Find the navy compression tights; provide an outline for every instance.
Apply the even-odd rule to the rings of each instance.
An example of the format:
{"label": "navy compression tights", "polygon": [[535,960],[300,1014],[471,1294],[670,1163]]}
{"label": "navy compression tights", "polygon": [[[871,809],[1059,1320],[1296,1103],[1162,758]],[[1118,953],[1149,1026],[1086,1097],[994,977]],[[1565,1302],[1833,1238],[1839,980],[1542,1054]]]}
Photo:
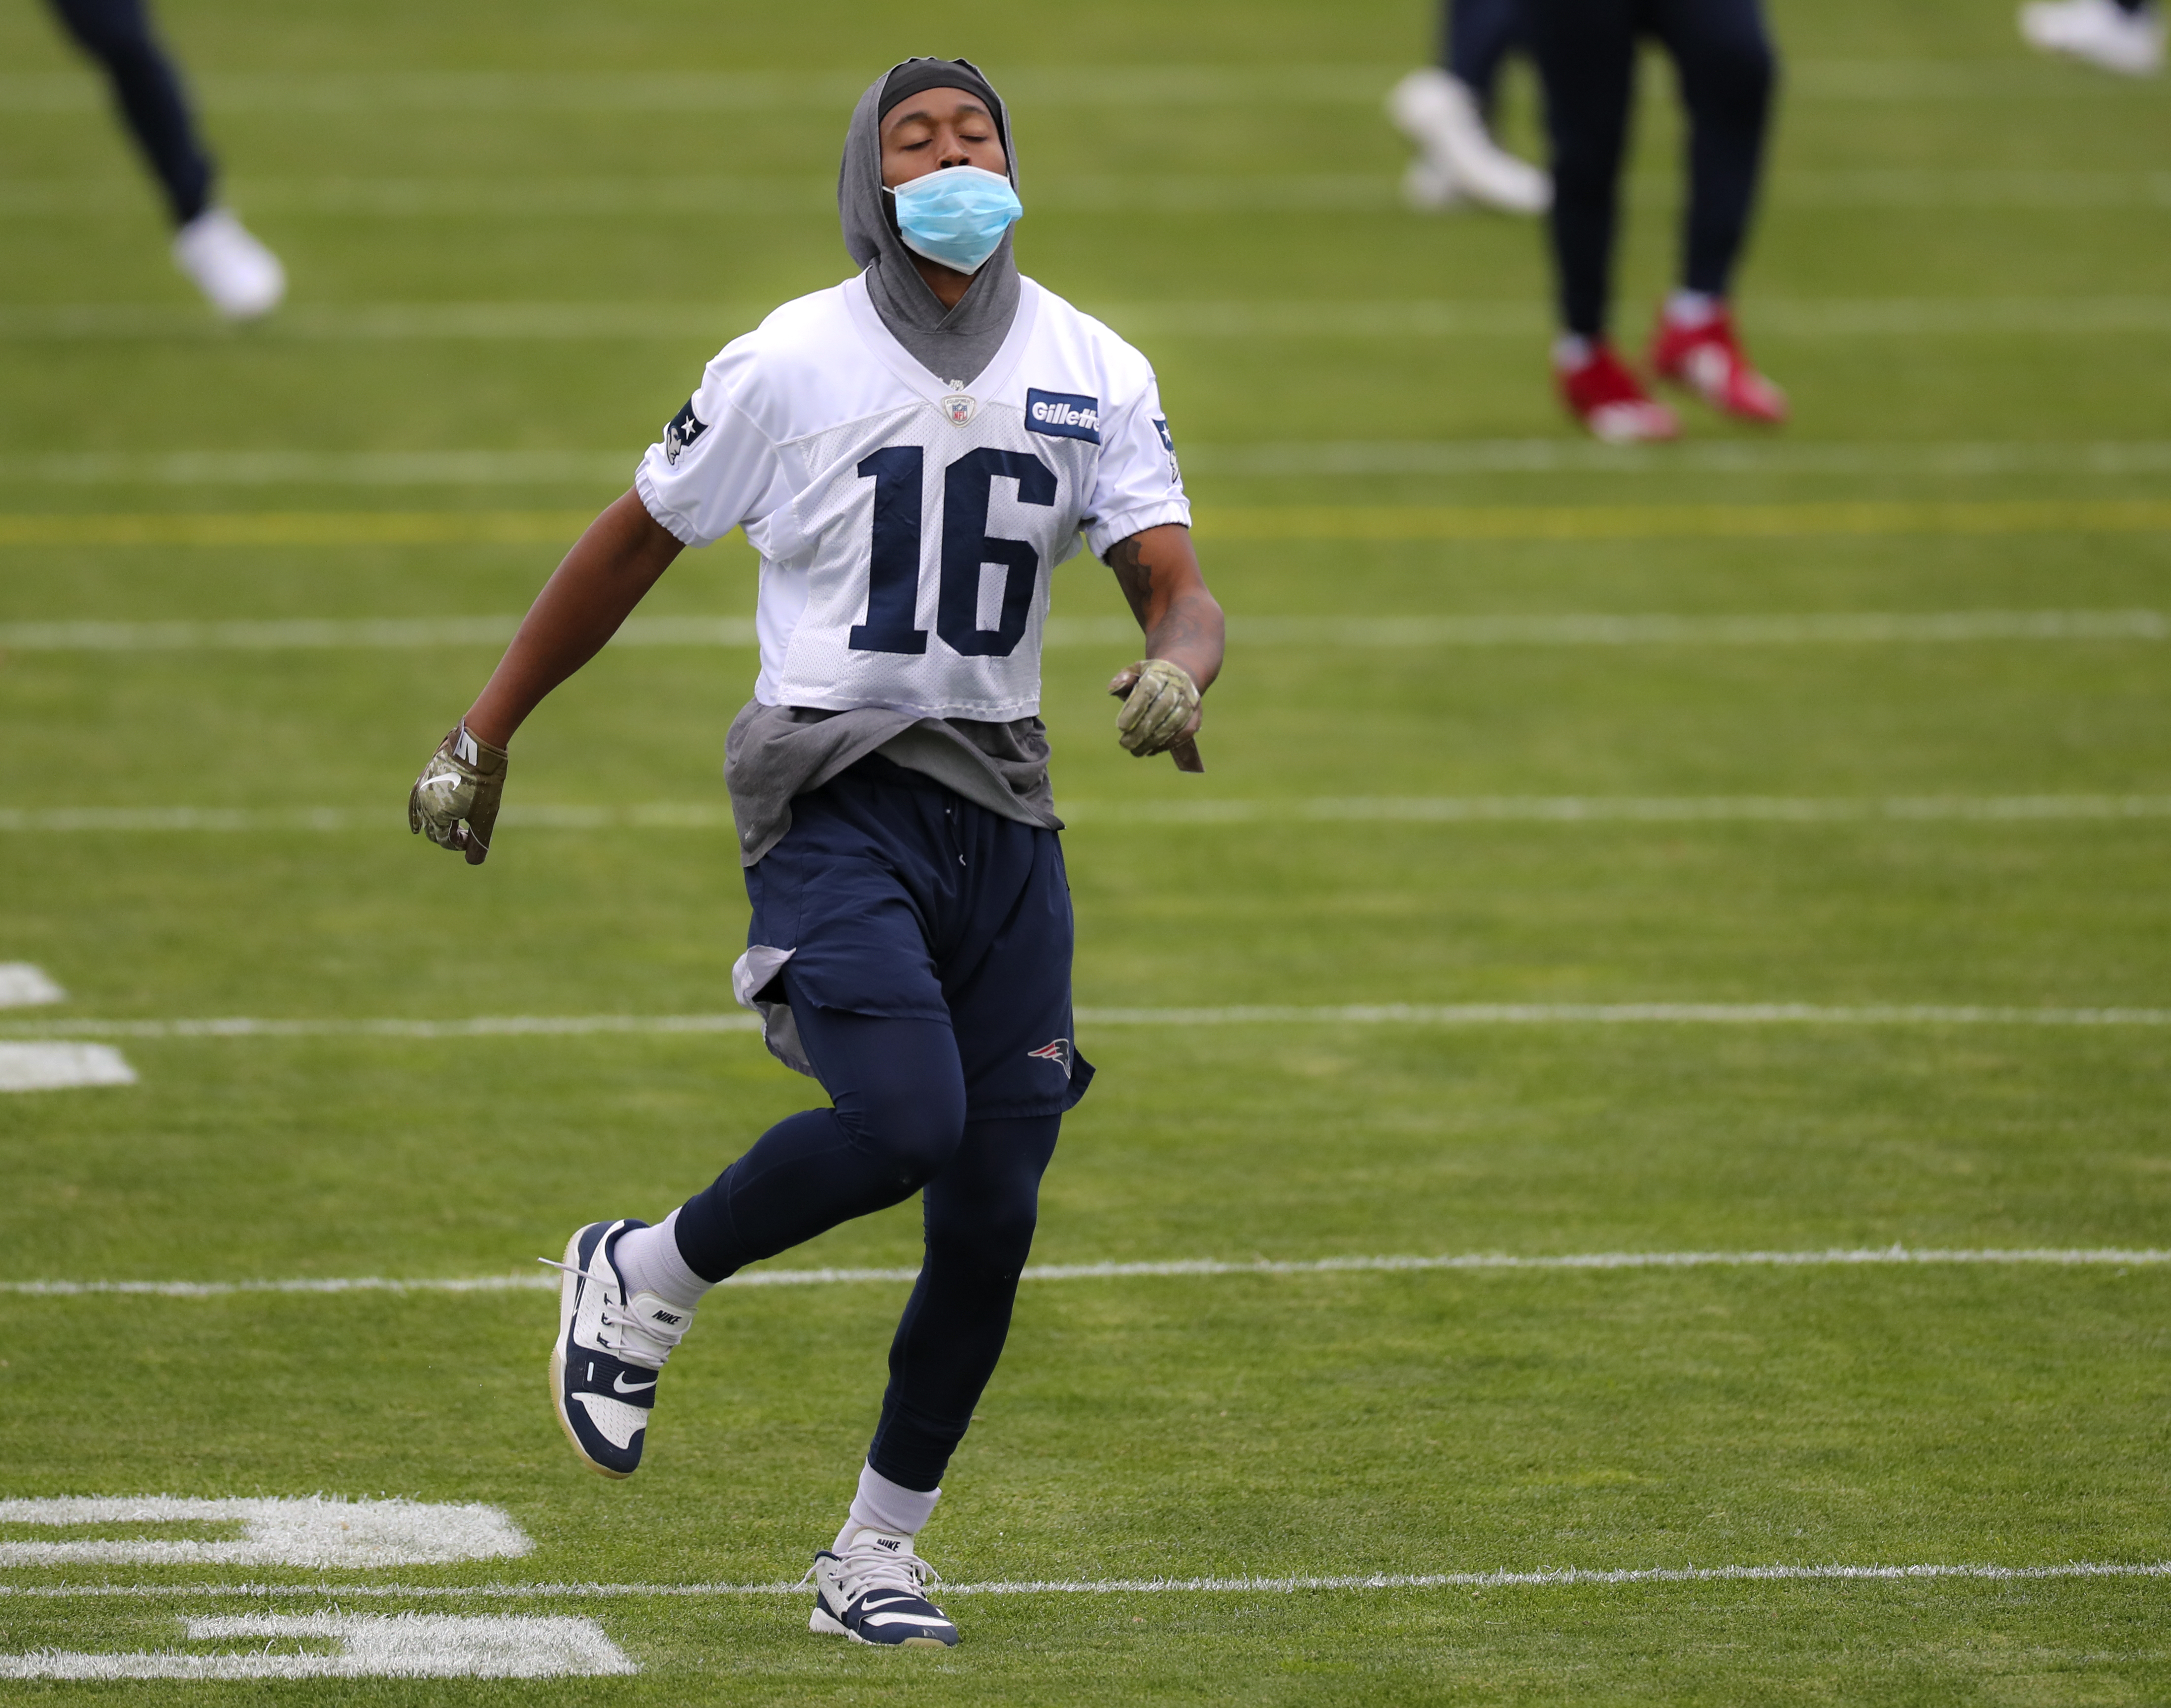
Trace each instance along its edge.
{"label": "navy compression tights", "polygon": [[877,1473],[911,1490],[935,1489],[1000,1358],[1035,1227],[1038,1185],[1056,1142],[1061,1116],[968,1120],[962,1073],[950,1027],[942,1022],[875,1018],[812,1006],[791,993],[801,1040],[834,1104],[781,1121],[678,1213],[675,1233],[682,1257],[696,1274],[712,1281],[796,1245],[842,1222],[924,1193],[925,1260],[890,1349],[890,1378],[868,1459]]}
{"label": "navy compression tights", "polygon": [[1674,62],[1688,121],[1689,204],[1684,234],[1681,281],[1688,289],[1723,296],[1747,235],[1777,74],[1775,57],[1757,0],[1522,0],[1524,17],[1545,90],[1554,182],[1551,229],[1557,267],[1562,321],[1568,331],[1594,338],[1605,331],[1616,240],[1618,198],[1639,35],[1656,36]]}
{"label": "navy compression tights", "polygon": [[196,133],[178,74],[153,33],[142,0],[51,0],[56,12],[78,46],[102,63],[123,115],[142,151],[158,176],[175,225],[187,224],[205,210],[211,191],[212,165]]}

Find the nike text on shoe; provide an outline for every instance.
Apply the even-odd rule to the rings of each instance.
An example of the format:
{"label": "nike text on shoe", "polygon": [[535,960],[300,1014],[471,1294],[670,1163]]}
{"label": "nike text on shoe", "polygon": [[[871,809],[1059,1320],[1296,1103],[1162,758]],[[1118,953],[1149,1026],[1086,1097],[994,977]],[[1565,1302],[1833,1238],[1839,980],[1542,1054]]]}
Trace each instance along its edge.
{"label": "nike text on shoe", "polygon": [[814,1633],[846,1636],[856,1642],[878,1646],[948,1647],[958,1643],[958,1629],[924,1593],[934,1569],[915,1555],[912,1537],[861,1528],[850,1538],[841,1555],[826,1550],[817,1553],[809,1574],[817,1593],[808,1629]]}
{"label": "nike text on shoe", "polygon": [[591,1223],[576,1231],[558,1267],[561,1271],[559,1329],[549,1358],[549,1380],[556,1416],[576,1451],[592,1469],[613,1479],[628,1477],[638,1468],[661,1368],[690,1326],[693,1311],[643,1291],[627,1299],[611,1255],[622,1233],[647,1225],[635,1220]]}
{"label": "nike text on shoe", "polygon": [[1693,392],[1717,410],[1736,419],[1769,426],[1785,422],[1788,410],[1783,393],[1751,365],[1739,345],[1728,314],[1722,309],[1697,326],[1681,326],[1661,316],[1649,352],[1649,363],[1656,375]]}
{"label": "nike text on shoe", "polygon": [[1594,341],[1581,361],[1556,360],[1557,377],[1564,404],[1594,436],[1606,443],[1622,443],[1670,440],[1679,436],[1679,421],[1672,410],[1650,399],[1605,341]]}
{"label": "nike text on shoe", "polygon": [[222,317],[236,321],[258,318],[277,308],[286,292],[286,277],[280,260],[228,210],[214,207],[180,228],[174,238],[172,252],[176,264],[196,284]]}

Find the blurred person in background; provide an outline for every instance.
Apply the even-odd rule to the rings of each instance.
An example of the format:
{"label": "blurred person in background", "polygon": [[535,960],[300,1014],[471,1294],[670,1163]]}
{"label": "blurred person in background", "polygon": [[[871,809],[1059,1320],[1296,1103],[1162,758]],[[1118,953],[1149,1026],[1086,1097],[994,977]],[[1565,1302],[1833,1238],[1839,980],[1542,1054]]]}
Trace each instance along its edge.
{"label": "blurred person in background", "polygon": [[285,273],[277,258],[214,198],[217,168],[201,142],[176,67],[153,32],[142,0],[51,0],[56,14],[78,44],[103,66],[126,123],[162,185],[176,232],[171,250],[175,261],[222,317],[238,320],[260,317],[277,307],[286,291]]}
{"label": "blurred person in background", "polygon": [[2160,8],[2151,0],[2033,0],[2021,8],[2018,25],[2024,40],[2041,51],[2068,55],[2112,72],[2135,76],[2152,76],[2161,70],[2164,51],[2164,30]]}
{"label": "blurred person in background", "polygon": [[1388,97],[1388,115],[1420,150],[1403,179],[1403,193],[1410,207],[1434,212],[1468,201],[1518,214],[1541,215],[1551,202],[1551,185],[1546,172],[1499,148],[1489,129],[1498,73],[1509,52],[1525,43],[1520,0],[1445,0],[1439,16],[1440,64],[1414,70],[1397,83]]}
{"label": "blurred person in background", "polygon": [[1562,330],[1552,352],[1557,382],[1568,409],[1597,437],[1614,443],[1672,439],[1681,429],[1673,410],[1653,400],[1611,347],[1607,331],[1618,227],[1618,202],[1640,36],[1655,36],[1673,60],[1687,118],[1689,189],[1679,284],[1664,304],[1648,355],[1652,372],[1736,419],[1772,425],[1786,418],[1784,395],[1749,363],[1734,332],[1727,293],[1747,235],[1762,159],[1777,68],[1759,0],[1519,0],[1544,90],[1553,164],[1551,227]]}

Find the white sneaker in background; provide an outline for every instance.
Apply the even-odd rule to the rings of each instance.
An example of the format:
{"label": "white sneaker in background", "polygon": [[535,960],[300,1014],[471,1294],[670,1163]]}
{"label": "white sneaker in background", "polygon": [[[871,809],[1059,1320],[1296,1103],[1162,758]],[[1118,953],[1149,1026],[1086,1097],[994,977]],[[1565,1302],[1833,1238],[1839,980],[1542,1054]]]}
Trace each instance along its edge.
{"label": "white sneaker in background", "polygon": [[2109,0],[2033,0],[2019,10],[2019,30],[2026,42],[2043,51],[2065,54],[2113,72],[2132,76],[2152,76],[2161,69],[2164,56],[2164,31],[2161,13],[2153,4],[2131,13]]}
{"label": "white sneaker in background", "polygon": [[1454,180],[1423,153],[1410,161],[1402,180],[1402,191],[1406,205],[1418,212],[1440,212],[1461,204],[1464,198]]}
{"label": "white sneaker in background", "polygon": [[[1458,79],[1438,67],[1427,67],[1407,74],[1390,93],[1386,107],[1391,121],[1422,150],[1422,164],[1430,169],[1422,176],[1413,169],[1404,180],[1404,195],[1415,207],[1451,206],[1452,199],[1465,198],[1509,212],[1535,216],[1551,206],[1551,180],[1547,172],[1501,149],[1488,134],[1472,92]],[[1446,199],[1423,200],[1427,194],[1437,197],[1443,184],[1449,193]]]}
{"label": "white sneaker in background", "polygon": [[203,212],[177,232],[171,250],[176,264],[197,286],[219,314],[230,320],[250,320],[266,314],[279,305],[286,292],[286,276],[279,260],[228,210],[216,207]]}

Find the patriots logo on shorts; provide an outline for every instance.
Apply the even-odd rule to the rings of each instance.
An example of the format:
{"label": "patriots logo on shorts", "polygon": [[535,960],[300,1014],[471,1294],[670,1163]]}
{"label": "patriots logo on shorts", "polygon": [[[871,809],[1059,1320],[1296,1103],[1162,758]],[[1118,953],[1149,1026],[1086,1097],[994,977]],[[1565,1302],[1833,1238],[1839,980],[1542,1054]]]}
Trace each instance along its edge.
{"label": "patriots logo on shorts", "polygon": [[1075,1053],[1071,1040],[1066,1038],[1059,1038],[1044,1045],[1027,1052],[1027,1058],[1050,1061],[1061,1066],[1068,1080],[1070,1076]]}
{"label": "patriots logo on shorts", "polygon": [[685,449],[692,445],[707,429],[707,425],[694,414],[693,400],[689,399],[667,427],[663,438],[667,463],[675,466]]}

